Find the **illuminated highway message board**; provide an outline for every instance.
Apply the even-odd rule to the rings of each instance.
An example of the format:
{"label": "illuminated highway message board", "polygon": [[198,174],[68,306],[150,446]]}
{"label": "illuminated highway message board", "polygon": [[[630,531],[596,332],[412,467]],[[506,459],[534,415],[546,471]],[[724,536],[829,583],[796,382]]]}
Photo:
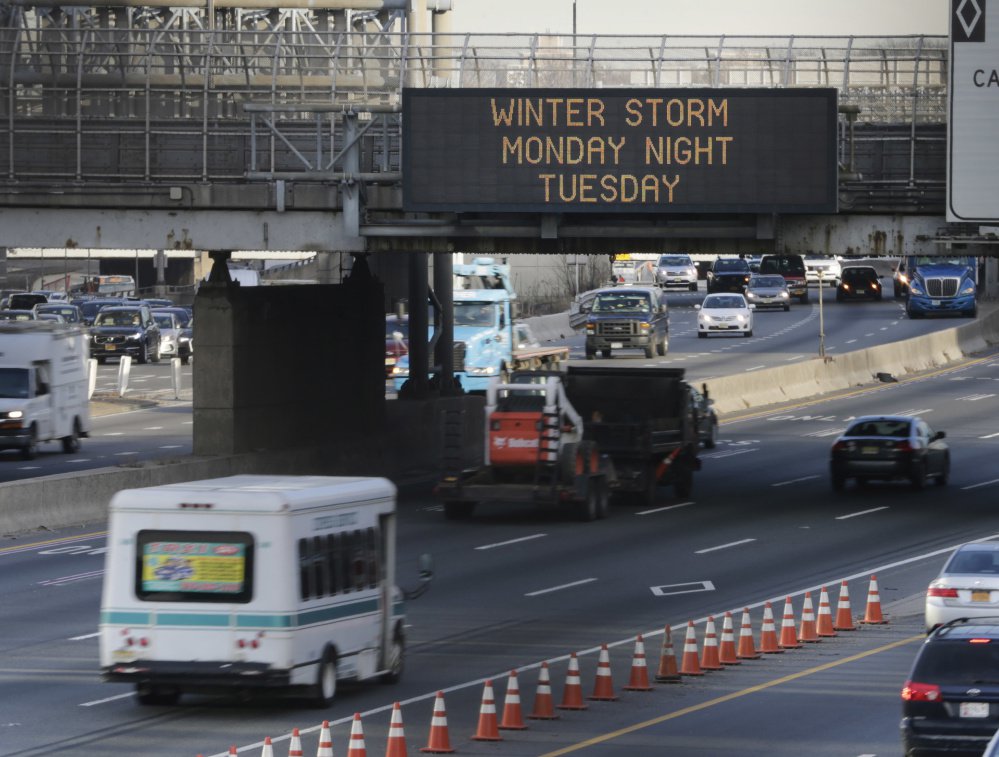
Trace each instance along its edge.
{"label": "illuminated highway message board", "polygon": [[836,89],[683,89],[405,89],[403,95],[403,203],[405,211],[678,212],[833,213],[837,211]]}

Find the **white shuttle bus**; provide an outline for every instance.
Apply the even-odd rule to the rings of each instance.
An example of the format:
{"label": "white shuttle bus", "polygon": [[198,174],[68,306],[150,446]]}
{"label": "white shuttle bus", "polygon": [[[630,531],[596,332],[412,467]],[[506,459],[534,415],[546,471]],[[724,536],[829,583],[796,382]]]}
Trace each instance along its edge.
{"label": "white shuttle bus", "polygon": [[265,688],[304,693],[321,706],[333,701],[338,680],[378,678],[392,683],[401,676],[404,654],[403,594],[395,585],[395,486],[385,478],[240,475],[222,478],[120,491],[112,498],[100,619],[100,666],[104,681],[133,683],[142,704],[174,704],[181,693]]}

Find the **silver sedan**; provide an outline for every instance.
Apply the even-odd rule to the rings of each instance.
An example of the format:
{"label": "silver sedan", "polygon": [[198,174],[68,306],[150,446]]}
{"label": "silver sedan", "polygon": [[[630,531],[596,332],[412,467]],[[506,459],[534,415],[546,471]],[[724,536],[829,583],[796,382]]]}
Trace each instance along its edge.
{"label": "silver sedan", "polygon": [[985,541],[963,545],[953,552],[936,578],[928,586],[925,603],[925,623],[927,631],[958,618],[971,618],[999,616],[999,542]]}

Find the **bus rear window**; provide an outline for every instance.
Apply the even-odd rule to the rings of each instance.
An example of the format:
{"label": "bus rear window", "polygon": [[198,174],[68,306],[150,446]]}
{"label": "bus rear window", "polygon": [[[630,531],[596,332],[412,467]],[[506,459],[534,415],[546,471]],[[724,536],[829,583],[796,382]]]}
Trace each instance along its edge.
{"label": "bus rear window", "polygon": [[138,531],[136,543],[135,586],[136,597],[144,601],[248,603],[251,599],[253,591],[254,540],[251,534],[242,532],[173,531],[155,530]]}

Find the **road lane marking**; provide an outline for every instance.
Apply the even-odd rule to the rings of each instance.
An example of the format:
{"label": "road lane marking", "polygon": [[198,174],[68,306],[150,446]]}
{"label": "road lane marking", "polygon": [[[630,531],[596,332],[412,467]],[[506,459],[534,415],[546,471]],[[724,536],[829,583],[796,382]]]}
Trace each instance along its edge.
{"label": "road lane marking", "polygon": [[857,339],[851,339],[846,341],[846,344],[852,344],[858,341]]}
{"label": "road lane marking", "polygon": [[155,426],[153,427],[146,427],[142,430],[153,431],[161,430],[165,427],[159,426]]}
{"label": "road lane marking", "polygon": [[81,703],[79,706],[84,707],[89,707],[114,701],[129,698],[135,696],[135,691],[131,692],[93,701]]}
{"label": "road lane marking", "polygon": [[57,586],[62,585],[76,581],[102,577],[104,569],[101,569],[77,574],[39,581],[38,584],[44,586]]}
{"label": "road lane marking", "polygon": [[487,550],[540,538],[547,536],[547,534],[540,533],[505,541],[475,547],[476,550]]}
{"label": "road lane marking", "polygon": [[999,436],[999,432],[995,432],[997,433],[994,433],[978,437],[981,439],[986,439],[993,438]]}
{"label": "road lane marking", "polygon": [[84,640],[92,638],[99,637],[101,632],[93,632],[93,633],[72,637],[69,638],[70,641]]}
{"label": "road lane marking", "polygon": [[27,471],[40,469],[41,466],[21,466],[17,469]]}
{"label": "road lane marking", "polygon": [[5,554],[9,554],[35,550],[46,546],[62,544],[99,538],[107,536],[107,531],[100,531],[98,532],[92,532],[74,536],[62,537],[35,542],[27,544],[8,547],[0,547],[0,555]]}
{"label": "road lane marking", "polygon": [[138,454],[138,452],[136,451],[127,451],[123,452],[113,453],[117,456],[130,456]]}
{"label": "road lane marking", "polygon": [[887,505],[879,507],[835,517],[838,520],[843,520],[861,516],[884,510],[890,509]]}
{"label": "road lane marking", "polygon": [[832,661],[733,692],[610,732],[586,739],[568,747],[545,753],[540,757],[557,757],[575,752],[688,715],[709,709],[749,695],[754,694],[836,668],[842,665],[857,662],[877,654],[890,651],[909,644],[925,641],[925,635],[921,634],[896,641],[837,660]]}
{"label": "road lane marking", "polygon": [[738,455],[752,452],[759,451],[759,448],[752,448],[748,449],[744,449],[714,453],[700,456],[703,458],[720,459]]}
{"label": "road lane marking", "polygon": [[102,436],[112,436],[110,437],[123,436],[125,432],[107,432],[102,434]]}
{"label": "road lane marking", "polygon": [[[812,475],[798,478],[776,483],[771,484],[772,487],[779,487],[795,483],[816,479],[820,477],[819,475]],[[828,434],[835,433],[839,433],[838,431],[834,430],[830,432],[823,432]]]}
{"label": "road lane marking", "polygon": [[978,488],[994,484],[999,483],[999,479],[995,479],[983,482],[967,486],[961,487],[961,490],[969,490]]}
{"label": "road lane marking", "polygon": [[159,448],[162,449],[178,449],[183,447],[183,445],[163,445]]}
{"label": "road lane marking", "polygon": [[720,545],[695,551],[695,554],[704,554],[741,545],[757,541],[754,537],[745,539]]}
{"label": "road lane marking", "polygon": [[767,367],[766,366],[762,364],[760,365],[759,365],[744,369],[744,372],[748,372],[753,371]]}
{"label": "road lane marking", "polygon": [[634,514],[641,516],[662,512],[688,506],[695,504],[693,501],[686,502],[637,512]]}
{"label": "road lane marking", "polygon": [[526,593],[525,596],[532,597],[567,589],[597,581],[599,579],[593,578],[589,578],[557,586]]}
{"label": "road lane marking", "polygon": [[959,401],[976,401],[993,397],[997,395],[989,393],[991,394],[973,394],[955,398]]}
{"label": "road lane marking", "polygon": [[[703,581],[688,582],[676,584],[653,586],[649,588],[655,596],[671,596],[694,593],[709,591],[714,591],[715,587],[712,581],[707,580]],[[670,589],[679,589],[674,591],[666,591]],[[693,588],[680,588],[678,587],[695,587]]]}

